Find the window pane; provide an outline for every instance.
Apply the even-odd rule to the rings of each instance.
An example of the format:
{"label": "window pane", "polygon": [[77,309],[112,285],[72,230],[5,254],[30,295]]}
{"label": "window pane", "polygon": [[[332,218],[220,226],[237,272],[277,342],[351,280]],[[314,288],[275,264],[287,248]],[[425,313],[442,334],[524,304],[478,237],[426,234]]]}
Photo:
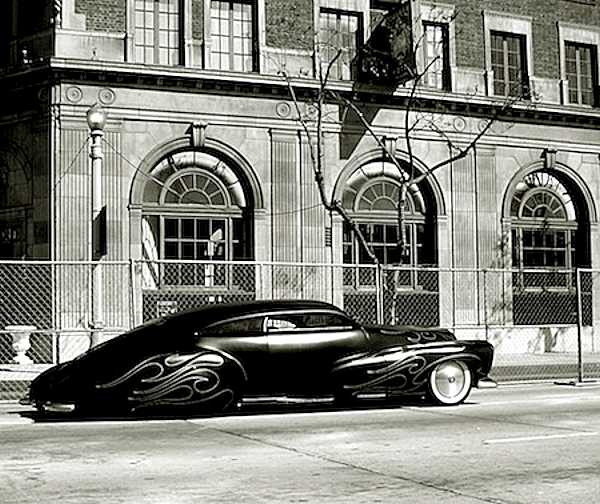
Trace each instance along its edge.
{"label": "window pane", "polygon": [[165,238],[177,238],[178,236],[178,220],[174,219],[165,219]]}
{"label": "window pane", "polygon": [[185,238],[194,238],[194,220],[192,219],[182,219],[182,237]]}
{"label": "window pane", "polygon": [[192,242],[182,242],[182,254],[181,259],[186,259],[191,260],[195,259],[195,250],[194,243]]}
{"label": "window pane", "polygon": [[202,239],[210,239],[210,235],[209,220],[199,219],[197,221],[197,238]]}
{"label": "window pane", "polygon": [[204,260],[208,258],[208,243],[206,242],[201,242],[196,244],[196,257],[200,260]]}
{"label": "window pane", "polygon": [[164,249],[165,259],[179,259],[179,254],[178,243],[176,242],[165,242]]}

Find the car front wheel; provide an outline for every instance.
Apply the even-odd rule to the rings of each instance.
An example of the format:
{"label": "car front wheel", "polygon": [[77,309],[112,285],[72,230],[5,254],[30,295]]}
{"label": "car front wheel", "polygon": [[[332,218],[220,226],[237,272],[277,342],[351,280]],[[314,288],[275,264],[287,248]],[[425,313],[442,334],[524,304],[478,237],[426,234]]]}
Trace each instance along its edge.
{"label": "car front wheel", "polygon": [[469,395],[472,385],[472,374],[469,368],[464,362],[456,360],[449,360],[438,364],[434,367],[429,377],[429,393],[434,402],[443,405],[454,405],[462,403]]}

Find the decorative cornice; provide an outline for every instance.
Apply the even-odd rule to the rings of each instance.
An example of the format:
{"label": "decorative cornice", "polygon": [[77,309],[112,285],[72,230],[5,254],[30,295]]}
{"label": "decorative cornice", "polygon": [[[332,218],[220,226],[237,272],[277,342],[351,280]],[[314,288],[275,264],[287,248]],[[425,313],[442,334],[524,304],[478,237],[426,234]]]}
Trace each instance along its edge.
{"label": "decorative cornice", "polygon": [[[94,61],[53,58],[22,69],[0,72],[0,92],[5,94],[20,89],[29,89],[52,83],[66,83],[76,85],[95,85],[104,88],[130,87],[144,89],[157,89],[187,92],[289,100],[288,84],[282,79],[271,75],[234,73],[182,67],[152,67],[126,63],[111,63]],[[580,108],[572,106],[541,103],[519,102],[501,113],[497,119],[515,122],[588,128],[600,128],[600,109]],[[486,118],[496,116],[505,105],[504,100],[487,96],[440,92],[424,89],[419,91],[417,103],[421,110],[438,113]],[[404,109],[411,93],[411,87],[400,87],[393,89],[388,87],[347,82],[333,82],[330,88],[359,102],[384,108]],[[292,81],[299,100],[312,98],[318,90],[318,83],[312,79],[299,78]]]}

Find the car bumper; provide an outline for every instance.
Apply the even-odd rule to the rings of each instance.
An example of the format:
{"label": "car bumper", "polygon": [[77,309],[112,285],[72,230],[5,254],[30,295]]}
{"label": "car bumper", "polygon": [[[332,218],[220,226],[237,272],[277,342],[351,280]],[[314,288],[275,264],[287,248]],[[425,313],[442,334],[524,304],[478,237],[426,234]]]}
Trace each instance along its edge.
{"label": "car bumper", "polygon": [[30,396],[25,396],[19,400],[19,404],[26,406],[31,406],[35,407],[39,411],[45,413],[69,413],[75,411],[76,407],[75,403],[71,402],[45,401],[36,401],[31,399]]}

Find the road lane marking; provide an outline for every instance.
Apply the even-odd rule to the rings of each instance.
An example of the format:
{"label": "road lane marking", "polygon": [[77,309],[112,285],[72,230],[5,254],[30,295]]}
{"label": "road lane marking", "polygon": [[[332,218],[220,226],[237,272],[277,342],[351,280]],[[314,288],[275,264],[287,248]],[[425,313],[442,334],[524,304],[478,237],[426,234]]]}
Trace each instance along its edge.
{"label": "road lane marking", "polygon": [[524,437],[504,438],[498,438],[494,439],[484,440],[484,444],[495,444],[514,443],[523,442],[540,441],[544,441],[552,439],[558,439],[578,437],[584,437],[595,436],[599,434],[596,432],[577,432],[579,433],[558,434],[550,435],[528,436]]}

